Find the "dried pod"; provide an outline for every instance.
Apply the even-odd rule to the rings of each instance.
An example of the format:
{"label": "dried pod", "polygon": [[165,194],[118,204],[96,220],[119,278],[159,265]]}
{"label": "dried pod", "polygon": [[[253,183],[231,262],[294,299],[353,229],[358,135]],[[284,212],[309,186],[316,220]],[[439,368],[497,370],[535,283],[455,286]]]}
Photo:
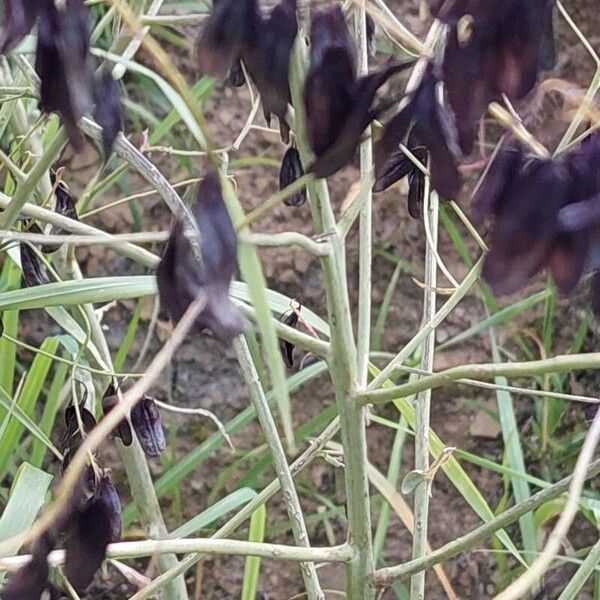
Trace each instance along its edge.
{"label": "dried pod", "polygon": [[49,567],[47,558],[53,546],[46,536],[42,536],[33,546],[31,559],[28,563],[11,576],[1,593],[2,600],[39,600],[44,597],[50,600],[57,600],[61,597],[57,590],[49,581]]}
{"label": "dried pod", "polygon": [[331,9],[314,12],[311,17],[311,42],[310,63],[304,90],[304,101],[306,110],[308,138],[317,161],[307,170],[319,177],[329,177],[352,160],[365,128],[379,115],[382,109],[372,107],[378,89],[394,74],[405,68],[407,64],[392,63],[358,79],[356,75],[354,44],[339,4],[335,4]]}
{"label": "dried pod", "polygon": [[104,68],[99,75],[96,76],[94,88],[95,96],[94,120],[102,127],[102,142],[104,159],[108,160],[118,133],[122,130],[123,116],[123,112],[121,104],[121,94],[119,84],[112,76],[110,69]]}
{"label": "dried pod", "polygon": [[[51,179],[54,186],[55,184],[55,204],[54,209],[56,213],[74,220],[79,220],[75,206],[76,200],[72,195],[67,185],[62,181],[56,183],[55,176],[51,173]],[[48,254],[55,252],[62,246],[62,243],[44,243],[40,245],[40,249],[43,253]],[[70,232],[61,228],[52,227],[49,233],[53,235],[69,235]],[[33,233],[43,234],[43,232],[35,223],[30,222],[28,230]]]}
{"label": "dried pod", "polygon": [[[125,446],[130,446],[132,442],[132,435],[131,426],[125,417],[115,428],[111,433],[111,437],[119,437]],[[116,391],[113,385],[110,384],[105,393],[102,399],[102,403],[103,413],[105,416],[120,402]]]}
{"label": "dried pod", "polygon": [[5,0],[4,5],[3,20],[0,26],[0,54],[5,54],[16,47],[31,30],[41,12],[47,3],[43,0]]}
{"label": "dried pod", "polygon": [[75,590],[80,594],[89,586],[106,555],[106,549],[111,540],[113,533],[113,508],[108,502],[106,496],[94,495],[71,520],[70,534],[65,541],[65,574]]}
{"label": "dried pod", "polygon": [[458,168],[458,162],[462,154],[458,140],[458,135],[452,115],[441,101],[438,95],[439,80],[430,64],[419,86],[410,96],[410,101],[386,126],[382,137],[377,144],[375,149],[376,177],[378,181],[386,171],[390,156],[397,151],[399,143],[403,142],[409,131],[416,141],[429,151],[431,186],[440,193],[442,199],[449,200],[455,198],[461,189],[462,181]]}
{"label": "dried pod", "polygon": [[64,5],[59,6],[53,2],[48,2],[43,16],[39,22],[35,69],[41,80],[40,93],[40,108],[44,113],[57,112],[66,128],[70,140],[75,148],[80,149],[83,144],[83,138],[78,128],[78,121],[86,113],[90,112],[94,103],[94,84],[89,51],[89,10],[81,0],[66,0]]}
{"label": "dried pod", "polygon": [[[298,150],[291,146],[285,153],[282,162],[279,174],[279,186],[281,190],[288,186],[304,175],[304,171]],[[284,205],[295,207],[301,207],[306,201],[307,197],[306,188],[302,189],[284,200]]]}
{"label": "dried pod", "polygon": [[[62,436],[59,444],[59,448],[63,454],[62,471],[64,471],[68,466],[72,457],[81,444],[81,433],[77,416],[77,411],[74,405],[70,405],[65,411],[65,431]],[[83,429],[83,433],[89,434],[97,424],[95,416],[80,403],[78,409]]]}
{"label": "dried pod", "polygon": [[253,44],[257,37],[261,23],[261,19],[256,0],[215,0],[212,14],[204,24],[196,41],[194,50],[195,58],[201,73],[212,76],[222,78],[239,59],[244,46]]}
{"label": "dried pod", "polygon": [[555,58],[553,23],[554,0],[507,0],[497,5],[475,0],[437,2],[433,9],[435,15],[450,26],[448,32],[442,67],[443,77],[449,105],[455,115],[462,149],[465,154],[471,153],[477,122],[483,116],[490,101],[499,100],[506,94],[512,102],[523,98],[535,85],[539,70],[552,68]]}
{"label": "dried pod", "polygon": [[229,299],[229,287],[237,267],[237,237],[222,197],[218,176],[210,172],[204,178],[198,189],[198,196],[194,214],[200,234],[201,265],[196,259],[191,242],[185,233],[183,224],[178,219],[173,224],[170,237],[157,270],[157,280],[160,298],[174,322],[178,322],[192,302],[201,294],[205,294],[206,305],[196,321],[196,330],[201,331],[208,328],[219,340],[229,341],[242,332],[245,326],[245,321],[239,310]]}
{"label": "dried pod", "polygon": [[131,411],[131,422],[134,430],[143,449],[147,456],[154,457],[161,456],[166,450],[166,441],[161,421],[160,413],[154,399],[149,396],[144,395]]}
{"label": "dried pod", "polygon": [[297,0],[281,0],[273,9],[268,18],[260,21],[259,34],[251,44],[247,44],[241,55],[252,79],[260,92],[265,118],[268,124],[272,113],[279,118],[281,137],[286,144],[289,140],[289,127],[285,119],[288,105],[291,101],[289,85],[289,67],[291,52],[298,30],[296,14]]}
{"label": "dried pod", "polygon": [[20,243],[20,257],[24,284],[28,287],[34,287],[50,283],[51,281],[46,270],[43,265],[41,260],[32,247],[25,243]]}
{"label": "dried pod", "polygon": [[118,494],[110,475],[105,472],[99,480],[95,492],[95,497],[105,505],[110,518],[110,532],[109,543],[115,543],[121,540],[122,533],[122,508]]}
{"label": "dried pod", "polygon": [[[380,174],[374,185],[373,190],[376,194],[387,189],[405,177],[408,177],[409,188],[408,197],[408,202],[409,214],[414,218],[420,218],[422,215],[422,208],[426,177],[422,170],[417,167],[409,157],[405,155],[401,150],[391,155],[385,165],[384,169]],[[421,146],[417,146],[410,149],[415,158],[426,168],[427,166],[427,149]]]}
{"label": "dried pod", "polygon": [[[293,356],[294,344],[283,339],[280,343],[280,348],[283,359],[287,367],[291,369],[294,363]],[[299,320],[298,314],[294,309],[289,315],[282,315],[282,320],[284,324],[295,329]]]}

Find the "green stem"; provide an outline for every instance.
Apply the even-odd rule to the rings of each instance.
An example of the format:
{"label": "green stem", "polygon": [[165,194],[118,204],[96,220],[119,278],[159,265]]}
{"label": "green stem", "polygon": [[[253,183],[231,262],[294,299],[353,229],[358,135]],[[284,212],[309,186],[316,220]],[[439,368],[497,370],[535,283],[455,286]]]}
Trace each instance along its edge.
{"label": "green stem", "polygon": [[[192,538],[164,540],[149,539],[137,541],[116,543],[109,545],[106,557],[121,560],[139,558],[163,554],[201,552],[205,554],[218,555],[257,556],[274,560],[299,562],[306,561],[334,563],[343,563],[348,561],[352,555],[350,547],[345,544],[337,546],[320,548],[297,547],[278,544],[262,543],[239,540]],[[30,554],[0,559],[0,571],[13,571],[25,565],[31,558]],[[51,566],[57,567],[65,563],[65,550],[57,550],[50,553],[48,559]]]}
{"label": "green stem", "polygon": [[[366,192],[359,219],[359,257],[358,306],[357,352],[358,366],[358,384],[363,388],[367,385],[371,331],[372,299],[372,192],[370,186]],[[355,25],[358,47],[358,75],[362,76],[368,73],[368,42],[365,5],[363,1],[355,13]],[[360,144],[360,180],[370,179],[373,167],[372,128],[368,127],[364,141]]]}
{"label": "green stem", "polygon": [[[371,533],[370,500],[366,468],[368,463],[366,441],[364,409],[353,402],[353,395],[358,388],[357,351],[353,334],[345,264],[345,242],[337,227],[330,200],[326,180],[318,180],[308,184],[309,197],[315,229],[321,233],[327,233],[332,249],[331,255],[321,259],[322,272],[326,295],[331,344],[330,372],[340,416],[341,437],[344,450],[345,480],[348,520],[348,540],[354,551],[353,560],[347,565],[346,578],[346,596],[348,600],[372,600],[376,595],[368,575],[373,571]],[[302,36],[299,36],[292,57],[290,82],[295,113],[295,133],[303,164],[309,164],[312,158],[306,135],[304,108],[302,95],[306,58],[303,54]]]}
{"label": "green stem", "polygon": [[[280,481],[295,541],[298,546],[308,548],[310,544],[301,506],[282,444],[263,389],[261,384],[244,336],[239,336],[233,343],[242,373],[259,421],[272,455],[277,475]],[[320,587],[314,562],[301,563],[302,573],[309,600],[324,600],[325,597]]]}
{"label": "green stem", "polygon": [[[392,567],[381,569],[375,572],[374,579],[377,586],[385,587],[390,585],[395,580],[407,577],[450,559],[486,540],[496,532],[510,525],[529,512],[535,510],[547,502],[561,495],[568,490],[574,475],[570,476],[533,495],[526,501],[512,507],[497,517],[484,524],[467,534],[452,541],[425,557]],[[600,460],[596,460],[588,468],[585,475],[586,481],[600,474]]]}
{"label": "green stem", "polygon": [[513,377],[531,377],[556,372],[568,372],[573,370],[596,369],[600,367],[600,353],[588,353],[584,354],[562,355],[543,360],[499,364],[495,363],[474,364],[457,366],[423,378],[415,382],[411,382],[389,388],[359,393],[357,395],[360,404],[378,403],[385,403],[430,389],[435,389],[453,383],[462,378],[472,378],[480,380],[491,380],[498,376]]}
{"label": "green stem", "polygon": [[[426,247],[425,270],[425,282],[427,287],[424,292],[423,309],[423,324],[431,321],[435,314],[436,305],[437,265],[436,259],[438,235],[438,215],[439,209],[437,193],[429,191],[429,180],[427,177],[424,198],[424,219],[427,219],[431,240]],[[429,437],[431,390],[429,389],[418,395],[415,402],[415,469],[424,472],[429,471]],[[428,550],[428,518],[430,494],[430,481],[425,477],[415,490],[414,501],[413,559],[418,559],[426,555]],[[431,328],[423,344],[421,367],[428,371],[432,369],[435,349],[435,328]],[[425,570],[414,575],[411,579],[411,600],[425,600]]]}

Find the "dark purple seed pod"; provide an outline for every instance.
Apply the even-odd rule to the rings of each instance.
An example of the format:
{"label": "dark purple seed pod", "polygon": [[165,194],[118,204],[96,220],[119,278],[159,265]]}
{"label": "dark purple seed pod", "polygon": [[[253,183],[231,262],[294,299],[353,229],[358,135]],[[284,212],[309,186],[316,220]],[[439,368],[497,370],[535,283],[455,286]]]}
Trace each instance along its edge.
{"label": "dark purple seed pod", "polygon": [[68,133],[71,144],[78,150],[83,147],[83,137],[78,128],[78,122],[84,114],[91,112],[94,102],[94,82],[89,50],[89,10],[81,0],[66,0],[65,5],[59,7],[53,2],[46,2],[43,18],[39,18],[35,70],[41,80],[40,91],[40,107],[43,113],[57,112]]}
{"label": "dark purple seed pod", "polygon": [[[59,448],[63,454],[63,458],[61,469],[63,472],[68,466],[72,457],[79,447],[81,443],[81,435],[75,407],[72,404],[65,409],[65,430],[59,443]],[[93,414],[80,403],[79,412],[85,434],[89,434],[97,424],[96,420]]]}
{"label": "dark purple seed pod", "polygon": [[245,321],[240,311],[229,299],[229,287],[237,268],[237,237],[222,197],[218,175],[209,172],[204,178],[198,189],[197,202],[193,210],[200,234],[200,246],[202,264],[197,260],[191,242],[184,233],[184,224],[178,219],[173,224],[170,236],[157,270],[157,280],[160,298],[173,321],[177,323],[190,305],[201,293],[205,294],[206,306],[197,319],[196,331],[210,330],[220,341],[230,341],[245,329]]}
{"label": "dark purple seed pod", "polygon": [[45,592],[50,600],[61,597],[56,594],[57,590],[49,581],[49,567],[47,558],[53,547],[53,543],[48,536],[44,535],[37,540],[32,549],[32,556],[29,562],[11,576],[1,592],[1,600],[40,600]]}
{"label": "dark purple seed pod", "polygon": [[392,75],[407,67],[409,63],[401,64],[393,62],[357,80],[356,73],[355,45],[345,20],[339,4],[335,4],[331,9],[313,12],[311,16],[311,43],[310,62],[304,90],[304,101],[306,110],[308,139],[316,160],[307,170],[320,178],[328,177],[352,161],[365,129],[384,110],[383,106],[373,107],[377,91]]}
{"label": "dark purple seed pod", "polygon": [[409,131],[414,140],[426,148],[429,153],[429,167],[432,187],[439,192],[443,200],[453,200],[461,190],[462,180],[458,167],[459,159],[463,156],[458,142],[458,135],[452,115],[440,101],[437,92],[439,80],[430,64],[420,84],[411,95],[408,103],[385,127],[384,133],[375,148],[376,177],[379,181],[385,172],[389,157],[398,150],[398,145],[404,141]]}
{"label": "dark purple seed pod", "polygon": [[285,143],[289,143],[289,126],[286,121],[286,116],[288,105],[291,101],[289,85],[289,67],[291,52],[298,30],[296,13],[297,7],[297,0],[281,0],[273,9],[267,19],[259,21],[259,33],[251,44],[244,44],[241,56],[250,75],[260,93],[265,119],[269,124],[272,114],[278,117],[282,139]]}
{"label": "dark purple seed pod", "polygon": [[166,451],[166,441],[161,421],[161,416],[154,399],[145,394],[131,411],[131,422],[134,430],[146,455],[150,457],[158,457]]}
{"label": "dark purple seed pod", "polygon": [[96,77],[94,85],[95,105],[93,116],[95,120],[102,128],[102,145],[105,162],[109,158],[118,134],[122,129],[123,123],[123,111],[121,103],[121,91],[118,83],[112,76],[111,70],[105,67]]}
{"label": "dark purple seed pod", "polygon": [[93,495],[85,504],[81,510],[77,511],[70,521],[70,531],[65,543],[65,574],[75,590],[81,594],[91,583],[97,570],[98,570],[106,556],[106,550],[113,534],[113,507],[109,505],[105,496]]}
{"label": "dark purple seed pod", "polygon": [[105,473],[98,482],[95,492],[95,497],[105,505],[110,518],[110,543],[115,543],[121,540],[122,532],[122,508],[118,494],[113,482],[109,474]]}
{"label": "dark purple seed pod", "polygon": [[194,54],[196,62],[201,73],[220,78],[224,77],[239,58],[244,47],[254,45],[259,34],[261,19],[256,0],[219,0],[213,2],[213,10],[211,15],[204,23],[195,43]]}
{"label": "dark purple seed pod", "polygon": [[3,19],[0,25],[0,54],[5,54],[16,47],[31,30],[40,14],[47,4],[44,0],[5,0],[4,5]]}
{"label": "dark purple seed pod", "polygon": [[[288,368],[292,368],[294,364],[293,356],[294,344],[283,339],[280,343],[280,349],[284,362]],[[283,314],[281,319],[284,324],[295,329],[299,320],[298,312],[293,311],[287,315]]]}
{"label": "dark purple seed pod", "polygon": [[[111,437],[117,437],[121,439],[122,443],[126,446],[130,446],[132,442],[132,435],[131,426],[125,417],[111,433]],[[119,402],[119,398],[113,385],[111,384],[107,389],[102,400],[102,404],[103,414],[106,416]]]}
{"label": "dark purple seed pod", "polygon": [[[285,188],[304,175],[304,171],[298,150],[291,146],[285,153],[283,157],[279,174],[279,186],[280,190]],[[284,200],[285,205],[293,207],[300,207],[306,202],[307,196],[306,187]]]}
{"label": "dark purple seed pod", "polygon": [[46,270],[43,265],[41,260],[35,251],[28,244],[22,243],[20,245],[20,254],[23,277],[24,284],[28,287],[35,287],[41,285],[49,284],[51,281]]}

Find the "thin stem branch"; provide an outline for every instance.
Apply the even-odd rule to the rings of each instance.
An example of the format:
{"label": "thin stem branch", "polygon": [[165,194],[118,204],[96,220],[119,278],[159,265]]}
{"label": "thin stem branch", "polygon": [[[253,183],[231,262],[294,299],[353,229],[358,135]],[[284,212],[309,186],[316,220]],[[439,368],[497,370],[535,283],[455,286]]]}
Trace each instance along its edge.
{"label": "thin stem branch", "polygon": [[[238,540],[194,538],[185,539],[165,540],[150,539],[137,541],[113,543],[109,545],[107,551],[107,558],[124,560],[166,554],[199,552],[214,555],[258,556],[274,560],[299,562],[306,561],[330,563],[344,563],[349,561],[352,555],[350,546],[346,544],[323,548],[317,548],[297,547],[279,544],[261,543]],[[31,559],[31,555],[21,555],[0,559],[0,571],[15,571],[25,565]],[[65,550],[58,550],[50,553],[48,559],[51,566],[57,567],[65,563]]]}
{"label": "thin stem branch", "polygon": [[[533,495],[527,500],[512,507],[488,522],[432,552],[428,556],[399,565],[382,569],[375,572],[374,579],[377,586],[386,587],[396,580],[401,579],[450,559],[486,540],[496,532],[510,525],[529,512],[535,510],[547,502],[558,497],[568,490],[575,477],[575,473],[566,478]],[[596,460],[579,474],[585,481],[600,474],[600,460]]]}
{"label": "thin stem branch", "polygon": [[[280,481],[295,541],[297,545],[308,549],[310,544],[301,506],[281,441],[263,389],[244,336],[238,336],[233,343],[242,373],[259,421],[272,455],[277,475]],[[307,562],[301,564],[302,573],[309,600],[324,600],[325,597],[320,587],[314,563]]]}
{"label": "thin stem branch", "polygon": [[[357,353],[353,332],[345,264],[345,242],[337,227],[325,179],[308,183],[309,199],[315,228],[319,233],[328,233],[332,251],[331,255],[321,259],[322,273],[326,294],[331,344],[330,372],[340,416],[342,441],[344,449],[346,494],[348,517],[348,541],[352,546],[354,555],[346,570],[346,596],[348,600],[372,600],[376,595],[368,576],[373,570],[371,531],[370,498],[366,468],[368,464],[364,410],[351,399],[358,386]],[[296,119],[295,126],[296,137],[303,164],[310,164],[312,157],[306,134],[306,120],[302,93],[307,59],[301,35],[296,42],[291,61],[290,83]]]}
{"label": "thin stem branch", "polygon": [[[330,350],[330,343],[299,331],[274,318],[273,323],[277,336],[323,359],[328,359]],[[245,302],[239,302],[234,300],[244,313],[251,321],[256,322],[257,318],[255,309]]]}
{"label": "thin stem branch", "polygon": [[[435,192],[431,193],[427,182],[424,197],[424,217],[428,222],[432,241],[426,245],[425,270],[425,282],[427,287],[424,292],[423,307],[423,324],[430,322],[435,315],[436,307],[437,265],[438,215],[439,211],[438,198]],[[415,469],[424,472],[429,471],[429,441],[431,392],[429,388],[418,395],[415,401]],[[414,516],[415,524],[413,536],[413,559],[419,559],[428,553],[428,521],[430,490],[430,481],[425,477],[416,487],[414,497]],[[431,328],[423,343],[423,352],[421,360],[421,367],[426,370],[432,370],[435,347],[435,328]],[[425,571],[413,575],[411,579],[411,600],[425,600]]]}
{"label": "thin stem branch", "polygon": [[[357,367],[358,384],[362,387],[366,387],[368,375],[371,330],[372,300],[372,190],[367,188],[359,219],[359,265],[358,288]],[[355,26],[358,48],[358,75],[362,76],[368,73],[368,41],[365,4],[363,0],[356,6],[355,15]],[[368,127],[364,141],[360,144],[360,175],[362,181],[371,177],[373,166],[372,128]]]}
{"label": "thin stem branch", "polygon": [[316,256],[327,256],[331,251],[330,245],[326,242],[317,242],[299,232],[286,232],[270,234],[246,233],[240,236],[241,239],[253,245],[263,247],[296,247],[307,251]]}
{"label": "thin stem branch", "polygon": [[[21,208],[22,213],[32,218],[61,228],[76,234],[93,236],[106,240],[106,246],[113,248],[121,254],[143,265],[151,268],[155,268],[160,260],[158,256],[144,249],[122,240],[115,239],[111,234],[76,220],[72,219],[49,210],[30,203],[24,203]],[[11,199],[0,192],[0,208],[5,208],[10,205]]]}
{"label": "thin stem branch", "polygon": [[600,368],[600,353],[589,353],[585,354],[561,355],[543,360],[508,363],[487,363],[456,366],[423,378],[415,382],[411,382],[389,388],[377,390],[370,390],[356,394],[360,404],[377,403],[384,403],[429,389],[434,389],[454,383],[463,378],[472,378],[480,380],[490,380],[498,376],[515,377],[530,377],[550,373],[567,372],[575,370]]}

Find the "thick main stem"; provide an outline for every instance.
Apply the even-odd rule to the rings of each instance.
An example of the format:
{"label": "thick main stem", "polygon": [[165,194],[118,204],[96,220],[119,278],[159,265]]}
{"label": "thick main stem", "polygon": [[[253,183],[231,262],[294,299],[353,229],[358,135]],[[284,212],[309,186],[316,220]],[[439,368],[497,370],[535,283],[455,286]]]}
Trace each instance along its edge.
{"label": "thick main stem", "polygon": [[[424,199],[426,208],[424,216],[425,225],[430,231],[430,241],[426,248],[425,282],[427,287],[424,292],[423,311],[423,324],[429,322],[435,314],[436,308],[437,263],[436,258],[438,231],[438,198],[435,192],[428,197],[429,190],[427,185]],[[429,436],[431,389],[427,389],[417,396],[415,408],[416,425],[415,430],[415,468],[424,472],[429,471]],[[417,559],[427,554],[427,544],[430,482],[428,478],[424,478],[415,490],[414,505],[414,512],[415,524],[413,538],[413,559]],[[425,370],[431,370],[433,365],[435,342],[435,329],[431,329],[424,341],[424,345],[421,366]],[[411,600],[425,600],[425,571],[421,571],[411,578]]]}
{"label": "thick main stem", "polygon": [[[348,520],[348,540],[353,550],[353,558],[347,566],[346,596],[348,600],[372,600],[376,595],[369,576],[373,569],[371,533],[370,501],[366,469],[367,453],[364,409],[355,402],[354,396],[358,387],[357,353],[352,326],[345,265],[345,247],[344,240],[337,227],[330,201],[326,181],[321,180],[308,184],[311,209],[315,229],[320,232],[327,232],[332,251],[330,255],[321,259],[323,281],[325,286],[331,345],[330,370],[340,417],[341,438],[344,450],[345,480]],[[302,92],[305,63],[301,39],[297,44],[292,60],[291,90],[295,109],[295,131],[299,149],[304,164],[309,164],[312,158],[305,131],[305,122]]]}

